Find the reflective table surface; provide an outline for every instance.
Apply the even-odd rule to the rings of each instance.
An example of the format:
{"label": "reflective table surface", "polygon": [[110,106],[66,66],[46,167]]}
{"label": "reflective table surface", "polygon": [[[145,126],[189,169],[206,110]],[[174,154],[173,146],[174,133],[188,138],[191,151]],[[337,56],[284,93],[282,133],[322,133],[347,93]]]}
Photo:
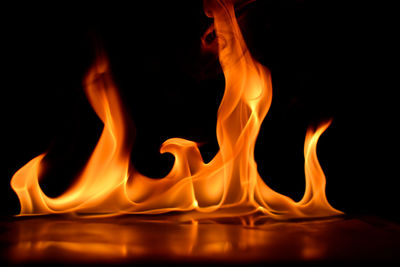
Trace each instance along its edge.
{"label": "reflective table surface", "polygon": [[88,219],[76,219],[61,217],[42,217],[16,218],[0,221],[1,261],[11,264],[32,264],[43,263],[84,264],[89,263],[116,264],[152,262],[215,263],[235,263],[239,264],[256,263],[305,263],[361,261],[400,261],[400,225],[375,218],[351,218],[341,217],[317,220],[273,221],[267,218],[244,217],[240,218],[207,220],[178,223],[168,216],[153,218],[128,216],[124,217]]}

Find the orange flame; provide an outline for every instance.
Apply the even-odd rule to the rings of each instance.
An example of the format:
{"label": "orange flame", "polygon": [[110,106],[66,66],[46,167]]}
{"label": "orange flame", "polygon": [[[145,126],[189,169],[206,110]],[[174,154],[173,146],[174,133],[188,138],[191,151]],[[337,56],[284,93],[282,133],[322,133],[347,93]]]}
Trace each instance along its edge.
{"label": "orange flame", "polygon": [[253,59],[245,44],[230,1],[205,1],[206,14],[214,18],[214,28],[218,41],[218,50],[219,58],[226,80],[225,94],[219,107],[217,125],[217,138],[220,149],[216,156],[208,163],[204,163],[196,142],[178,138],[169,139],[162,144],[160,152],[173,154],[175,162],[169,174],[162,179],[151,179],[135,171],[129,173],[129,152],[126,145],[126,120],[120,99],[116,88],[112,81],[107,60],[104,55],[100,56],[86,77],[86,92],[93,108],[104,124],[103,132],[84,170],[74,185],[59,197],[51,198],[45,195],[39,186],[39,180],[44,154],[37,156],[15,173],[11,181],[11,186],[18,195],[21,205],[20,215],[63,213],[86,215],[109,216],[121,214],[155,214],[173,211],[188,211],[182,215],[182,220],[205,217],[246,215],[257,212],[279,219],[298,217],[317,217],[341,214],[341,212],[331,207],[325,196],[325,177],[317,159],[316,148],[318,139],[331,122],[325,123],[315,130],[308,130],[304,147],[306,186],[304,197],[298,202],[276,192],[267,186],[257,172],[257,165],[254,159],[254,148],[261,124],[270,107],[272,98],[272,85],[269,71]]}

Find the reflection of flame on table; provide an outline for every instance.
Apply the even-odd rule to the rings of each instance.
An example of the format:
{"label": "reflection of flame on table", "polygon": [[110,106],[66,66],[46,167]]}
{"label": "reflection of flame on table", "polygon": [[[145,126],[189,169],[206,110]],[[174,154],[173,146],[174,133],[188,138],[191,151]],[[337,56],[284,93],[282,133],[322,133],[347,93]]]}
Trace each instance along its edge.
{"label": "reflection of flame on table", "polygon": [[[259,217],[236,218],[219,220],[194,221],[190,223],[178,223],[170,217],[161,218],[125,217],[88,220],[73,220],[58,218],[37,218],[20,220],[12,222],[11,231],[8,231],[9,256],[12,262],[120,262],[143,261],[198,261],[248,262],[271,261],[313,261],[359,259],[390,259],[400,254],[398,244],[400,229],[397,225],[382,224],[378,227],[368,222],[356,219],[349,220],[334,218],[322,220],[281,222]],[[0,237],[0,241],[4,242],[4,238]]]}

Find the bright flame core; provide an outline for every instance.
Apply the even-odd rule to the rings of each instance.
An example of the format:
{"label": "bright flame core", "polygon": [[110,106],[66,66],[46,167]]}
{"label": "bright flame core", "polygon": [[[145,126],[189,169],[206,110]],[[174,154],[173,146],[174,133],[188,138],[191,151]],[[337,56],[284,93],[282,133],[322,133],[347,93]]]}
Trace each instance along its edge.
{"label": "bright flame core", "polygon": [[171,138],[164,142],[160,149],[160,153],[171,153],[175,158],[175,162],[169,174],[162,179],[151,179],[135,171],[129,172],[130,159],[126,131],[126,120],[117,89],[112,81],[106,56],[100,56],[85,78],[86,93],[94,110],[104,124],[101,136],[87,164],[73,186],[59,197],[51,198],[45,195],[39,185],[39,180],[44,154],[37,156],[15,173],[11,181],[11,186],[18,196],[21,204],[21,215],[63,213],[98,216],[109,216],[123,214],[156,214],[174,211],[186,211],[182,219],[222,216],[236,216],[259,212],[278,219],[285,219],[297,217],[317,217],[341,214],[341,212],[331,207],[326,198],[325,191],[325,177],[316,155],[316,147],[318,139],[331,122],[325,123],[315,130],[308,129],[304,147],[306,187],[304,197],[298,202],[276,192],[267,186],[259,175],[254,157],[254,148],[261,124],[270,107],[272,98],[272,85],[269,71],[253,59],[246,46],[236,19],[232,3],[228,1],[205,1],[206,14],[214,18],[214,28],[218,41],[219,59],[225,76],[226,86],[224,95],[218,111],[217,128],[217,138],[220,150],[208,164],[203,162],[197,143],[179,138]]}

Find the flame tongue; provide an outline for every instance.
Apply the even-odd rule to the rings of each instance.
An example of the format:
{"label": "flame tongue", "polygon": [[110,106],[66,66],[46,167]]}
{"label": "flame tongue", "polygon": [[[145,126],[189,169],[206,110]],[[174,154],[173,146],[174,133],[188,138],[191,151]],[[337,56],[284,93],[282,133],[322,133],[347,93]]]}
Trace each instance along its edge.
{"label": "flame tongue", "polygon": [[129,173],[129,151],[126,138],[126,121],[117,90],[111,79],[107,59],[101,55],[86,77],[86,92],[93,108],[104,124],[103,132],[84,170],[73,186],[58,198],[48,198],[41,189],[38,180],[40,176],[41,162],[45,154],[36,157],[15,173],[11,181],[11,186],[18,195],[21,205],[21,215],[60,213],[115,215],[123,213],[139,213],[154,214],[172,211],[197,211],[188,217],[231,216],[260,212],[275,218],[287,218],[311,216],[315,217],[334,215],[342,213],[330,207],[325,195],[325,177],[317,159],[316,146],[319,137],[330,124],[326,122],[316,130],[308,130],[304,146],[306,185],[305,194],[301,201],[297,202],[270,189],[259,176],[254,158],[254,148],[261,124],[270,107],[272,98],[272,85],[269,71],[253,59],[247,48],[236,20],[232,3],[228,1],[205,1],[205,7],[208,15],[214,18],[214,27],[218,42],[219,59],[226,79],[225,93],[218,112],[217,135],[220,150],[211,162],[204,163],[196,143],[178,138],[173,138],[165,141],[161,148],[161,153],[171,153],[175,158],[175,162],[169,174],[162,179],[151,179],[137,172]]}
{"label": "flame tongue", "polygon": [[115,211],[115,200],[111,202],[106,200],[115,192],[124,195],[124,184],[128,178],[127,173],[129,165],[129,154],[125,146],[125,121],[119,96],[110,76],[107,61],[103,58],[99,58],[97,62],[87,75],[86,82],[86,91],[91,104],[97,114],[104,124],[103,132],[84,170],[73,186],[58,198],[48,198],[40,188],[38,181],[40,175],[41,161],[46,154],[38,156],[18,171],[10,183],[20,198],[21,204],[21,214],[59,213],[72,212],[78,210],[104,213],[119,211],[120,205]]}

